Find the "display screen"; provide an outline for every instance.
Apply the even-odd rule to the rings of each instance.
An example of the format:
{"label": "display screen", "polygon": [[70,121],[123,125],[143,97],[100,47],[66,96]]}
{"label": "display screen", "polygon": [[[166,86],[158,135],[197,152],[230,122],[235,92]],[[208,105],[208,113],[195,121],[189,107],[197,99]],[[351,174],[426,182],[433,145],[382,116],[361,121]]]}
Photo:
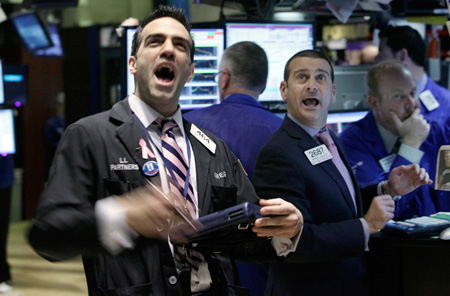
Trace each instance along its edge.
{"label": "display screen", "polygon": [[35,50],[40,49],[48,48],[54,45],[53,44],[47,31],[44,25],[37,14],[32,12],[27,12],[25,13],[19,13],[11,15],[10,18],[24,45],[27,50],[30,54],[33,54]]}
{"label": "display screen", "polygon": [[[192,109],[204,107],[220,102],[219,95],[219,90],[215,81],[215,77],[218,72],[219,64],[224,48],[224,28],[194,28],[191,30],[195,43],[195,50],[194,61],[195,69],[192,81],[186,84],[181,94],[179,102],[181,109]],[[128,61],[131,54],[131,50],[132,40],[136,30],[134,29],[128,29],[126,32],[127,48],[126,62],[128,67]],[[127,71],[127,94],[134,93],[135,89],[134,76]]]}
{"label": "display screen", "polygon": [[327,121],[327,125],[328,129],[332,130],[335,134],[340,134],[346,125],[349,123],[357,121],[361,119],[367,115],[368,111],[348,111],[346,112],[334,112],[336,113],[331,112],[328,114]]}
{"label": "display screen", "polygon": [[[4,104],[5,103],[4,86],[3,79],[0,79],[0,104]],[[0,77],[3,78],[3,64],[1,59],[0,62]]]}
{"label": "display screen", "polygon": [[14,126],[14,117],[12,109],[0,109],[0,153],[1,155],[12,154],[16,153],[15,137]]}
{"label": "display screen", "polygon": [[78,4],[78,0],[24,0],[22,4],[24,6],[22,7],[33,8],[53,8],[70,7],[77,6]]}
{"label": "display screen", "polygon": [[45,49],[40,49],[33,51],[33,55],[37,56],[48,57],[53,57],[60,58],[64,57],[64,54],[61,42],[58,26],[57,24],[49,23],[48,22],[47,27],[48,31],[53,44],[53,46]]}
{"label": "display screen", "polygon": [[28,67],[24,65],[11,65],[3,64],[3,71],[4,97],[4,104],[7,105],[18,107],[28,102]]}
{"label": "display screen", "polygon": [[226,48],[240,41],[250,41],[254,42],[263,48],[267,55],[269,62],[269,71],[266,89],[259,97],[259,102],[270,101],[282,101],[281,95],[279,90],[280,84],[283,79],[284,69],[286,62],[296,53],[302,50],[309,49],[314,49],[315,40],[314,35],[314,25],[311,23],[290,24],[286,23],[226,23]]}

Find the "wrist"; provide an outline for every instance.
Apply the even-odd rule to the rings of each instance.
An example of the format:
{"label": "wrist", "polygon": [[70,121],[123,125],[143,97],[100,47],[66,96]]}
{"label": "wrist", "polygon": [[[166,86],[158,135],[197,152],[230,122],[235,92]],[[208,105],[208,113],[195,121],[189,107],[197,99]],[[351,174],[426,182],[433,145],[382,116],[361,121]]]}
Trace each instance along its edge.
{"label": "wrist", "polygon": [[382,181],[378,184],[377,189],[378,196],[379,195],[390,195],[394,201],[401,199],[401,196],[394,193],[389,183],[389,181]]}

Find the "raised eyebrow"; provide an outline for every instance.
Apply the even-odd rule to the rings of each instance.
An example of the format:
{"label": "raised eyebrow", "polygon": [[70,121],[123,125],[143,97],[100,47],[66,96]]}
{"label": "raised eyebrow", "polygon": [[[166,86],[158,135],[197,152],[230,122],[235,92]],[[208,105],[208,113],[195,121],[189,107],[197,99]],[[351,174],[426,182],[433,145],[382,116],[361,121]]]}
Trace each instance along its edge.
{"label": "raised eyebrow", "polygon": [[[164,34],[160,33],[154,33],[156,34],[151,34],[147,35],[144,42],[148,41],[148,39],[155,38],[167,38],[168,36]],[[179,36],[176,36],[172,38],[174,39],[172,40],[176,41],[180,41],[185,42],[189,47],[190,43],[189,40],[183,37]]]}
{"label": "raised eyebrow", "polygon": [[316,74],[318,72],[323,74],[327,74],[325,75],[329,77],[331,76],[329,72],[327,70],[323,69],[319,69],[321,68],[317,69]]}
{"label": "raised eyebrow", "polygon": [[144,42],[144,43],[148,41],[149,39],[156,38],[163,38],[166,36],[163,34],[157,33],[159,34],[150,34],[145,37]]}
{"label": "raised eyebrow", "polygon": [[[309,74],[310,70],[306,68],[300,68],[302,69],[298,69],[294,71],[294,75],[296,75],[300,73],[307,74]],[[331,76],[329,72],[323,69],[320,69],[320,68],[316,70],[315,73],[320,72],[318,73],[327,74],[325,75],[329,77]]]}

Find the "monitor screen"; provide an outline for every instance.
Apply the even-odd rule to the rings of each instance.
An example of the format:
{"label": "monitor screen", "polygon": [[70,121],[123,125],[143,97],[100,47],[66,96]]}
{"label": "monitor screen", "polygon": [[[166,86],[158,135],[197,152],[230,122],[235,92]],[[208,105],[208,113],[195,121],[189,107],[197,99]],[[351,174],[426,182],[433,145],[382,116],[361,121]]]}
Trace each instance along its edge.
{"label": "monitor screen", "polygon": [[64,54],[62,46],[59,32],[58,25],[53,23],[48,23],[47,26],[48,31],[50,35],[53,45],[54,46],[44,49],[39,49],[34,51],[33,54],[34,56],[49,57],[61,58],[64,57]]}
{"label": "monitor screen", "polygon": [[[0,79],[0,104],[4,104],[5,103],[4,86],[3,79]],[[3,77],[3,64],[1,58],[0,61],[0,77]]]}
{"label": "monitor screen", "polygon": [[10,18],[13,24],[25,47],[30,54],[33,54],[35,50],[40,49],[48,48],[54,45],[53,44],[45,26],[41,20],[37,13],[31,12],[26,12],[24,13],[21,12],[10,15]]}
{"label": "monitor screen", "polygon": [[[219,64],[224,48],[224,28],[192,28],[191,30],[195,43],[195,50],[194,61],[195,69],[192,81],[186,84],[181,94],[179,103],[182,110],[205,107],[220,102],[218,88],[214,78],[218,71]],[[131,55],[131,47],[135,29],[127,29],[126,32],[127,47],[126,62],[128,70],[128,60]],[[127,71],[127,94],[134,93],[135,89],[134,76]]]}
{"label": "monitor screen", "polygon": [[369,111],[354,111],[348,112],[331,112],[328,114],[327,121],[327,125],[328,129],[332,130],[335,134],[339,134],[344,128],[348,123],[354,122],[359,120],[366,116],[367,112]]}
{"label": "monitor screen", "polygon": [[79,1],[77,0],[24,0],[22,4],[24,6],[22,7],[31,8],[53,8],[72,7],[77,6]]}
{"label": "monitor screen", "polygon": [[334,66],[334,82],[336,86],[336,102],[330,105],[330,111],[343,111],[366,110],[370,108],[368,104],[365,88],[365,76],[372,65],[362,65],[358,66]]}
{"label": "monitor screen", "polygon": [[11,65],[3,64],[3,79],[5,98],[4,104],[7,105],[18,107],[28,102],[28,67],[24,65]]}
{"label": "monitor screen", "polygon": [[15,135],[14,128],[14,120],[13,109],[0,109],[0,122],[3,124],[0,124],[0,154],[3,155],[10,154],[14,154],[16,151]]}
{"label": "monitor screen", "polygon": [[267,55],[269,62],[269,71],[266,89],[259,97],[259,102],[282,101],[281,95],[279,90],[280,84],[283,79],[284,69],[285,65],[289,58],[299,51],[307,49],[314,49],[315,40],[314,35],[314,24],[310,23],[298,23],[294,24],[286,23],[226,23],[226,48],[235,43],[242,41],[251,41],[256,43],[264,49]]}

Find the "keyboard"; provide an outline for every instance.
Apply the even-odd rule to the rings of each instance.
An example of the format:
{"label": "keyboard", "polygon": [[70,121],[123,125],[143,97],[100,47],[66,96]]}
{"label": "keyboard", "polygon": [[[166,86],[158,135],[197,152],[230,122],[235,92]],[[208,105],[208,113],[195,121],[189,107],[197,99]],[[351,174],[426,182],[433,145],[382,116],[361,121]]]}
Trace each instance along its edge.
{"label": "keyboard", "polygon": [[441,231],[445,229],[450,227],[450,212],[440,212],[429,216],[425,216],[408,219],[404,221],[394,221],[392,220],[388,222],[382,231],[386,233],[398,236],[405,237],[429,237],[439,235]]}

